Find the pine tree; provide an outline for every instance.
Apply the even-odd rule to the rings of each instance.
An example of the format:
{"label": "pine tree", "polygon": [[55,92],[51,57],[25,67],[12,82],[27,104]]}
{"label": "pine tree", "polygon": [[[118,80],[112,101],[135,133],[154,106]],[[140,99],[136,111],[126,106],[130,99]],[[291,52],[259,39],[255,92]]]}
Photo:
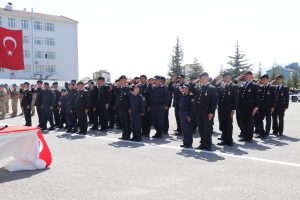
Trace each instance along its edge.
{"label": "pine tree", "polygon": [[275,67],[273,65],[271,72],[270,80],[275,80],[277,76],[277,71]]}
{"label": "pine tree", "polygon": [[293,87],[293,81],[290,77],[290,79],[288,79],[287,84],[288,89],[289,88]]}
{"label": "pine tree", "polygon": [[262,75],[262,69],[260,61],[259,63],[258,70],[256,76],[257,79],[260,79]]}
{"label": "pine tree", "polygon": [[176,43],[174,46],[173,52],[174,54],[172,55],[171,60],[169,66],[169,70],[168,75],[171,77],[175,75],[178,76],[181,74],[182,74],[182,68],[183,54],[183,50],[178,37],[177,36]]}
{"label": "pine tree", "polygon": [[204,70],[202,65],[201,65],[197,59],[198,58],[194,58],[193,64],[190,64],[188,69],[187,72],[187,77],[189,80],[193,80],[197,78]]}
{"label": "pine tree", "polygon": [[231,68],[229,70],[232,74],[233,78],[235,78],[239,76],[241,74],[243,74],[251,69],[252,64],[247,64],[248,60],[244,58],[246,54],[242,54],[244,53],[240,50],[240,47],[238,41],[235,47],[236,48],[235,55],[233,56],[227,56],[231,59],[230,60],[227,64],[229,64]]}
{"label": "pine tree", "polygon": [[292,81],[291,79],[292,85],[293,88],[297,88],[298,87],[299,79],[298,73],[296,70],[293,74],[292,79],[291,77]]}

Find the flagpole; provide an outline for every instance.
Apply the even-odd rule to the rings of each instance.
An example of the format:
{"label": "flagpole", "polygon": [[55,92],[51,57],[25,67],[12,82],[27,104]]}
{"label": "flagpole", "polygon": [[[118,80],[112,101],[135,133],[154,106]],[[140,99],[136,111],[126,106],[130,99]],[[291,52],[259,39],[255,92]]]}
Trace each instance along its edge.
{"label": "flagpole", "polygon": [[35,79],[35,73],[34,58],[34,28],[33,13],[33,8],[31,8],[31,51],[32,49],[31,61],[32,71]]}

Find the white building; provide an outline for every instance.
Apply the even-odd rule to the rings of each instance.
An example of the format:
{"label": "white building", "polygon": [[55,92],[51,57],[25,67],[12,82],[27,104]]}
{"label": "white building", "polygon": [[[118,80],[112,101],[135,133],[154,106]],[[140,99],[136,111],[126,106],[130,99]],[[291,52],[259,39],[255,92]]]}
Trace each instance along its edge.
{"label": "white building", "polygon": [[0,79],[38,79],[59,80],[68,81],[66,80],[78,79],[78,50],[77,27],[78,22],[63,16],[57,16],[37,13],[33,12],[14,10],[11,3],[9,3],[4,8],[0,8],[0,26],[9,29],[23,29],[23,45],[25,70],[18,71],[0,68]]}
{"label": "white building", "polygon": [[106,82],[111,82],[111,73],[106,70],[100,70],[98,71],[93,73],[93,79],[96,80],[100,77],[104,77]]}

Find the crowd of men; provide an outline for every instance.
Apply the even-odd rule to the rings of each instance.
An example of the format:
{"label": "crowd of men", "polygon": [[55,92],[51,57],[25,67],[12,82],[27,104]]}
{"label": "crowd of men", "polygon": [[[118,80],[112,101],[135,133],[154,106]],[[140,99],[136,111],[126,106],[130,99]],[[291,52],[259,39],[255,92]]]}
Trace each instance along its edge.
{"label": "crowd of men", "polygon": [[10,88],[0,84],[0,110],[3,119],[8,108],[8,100],[10,96],[12,103],[12,118],[17,115],[18,98],[25,118],[26,126],[32,126],[31,117],[37,112],[39,122],[38,126],[41,130],[61,128],[65,128],[67,133],[87,134],[89,123],[91,126],[90,130],[98,130],[104,132],[108,129],[117,128],[123,129],[121,140],[142,141],[142,137],[150,137],[150,132],[152,125],[156,131],[152,138],[162,139],[169,131],[169,110],[173,105],[177,128],[174,134],[178,136],[183,136],[183,143],[180,147],[192,148],[194,131],[198,128],[201,140],[197,149],[211,150],[213,129],[216,109],[218,113],[219,128],[222,133],[218,145],[233,145],[233,119],[235,115],[240,129],[240,142],[251,142],[255,132],[258,138],[266,139],[269,135],[271,130],[271,121],[274,135],[283,135],[284,116],[289,104],[289,89],[283,85],[283,78],[280,74],[275,80],[270,81],[268,75],[264,75],[257,81],[253,81],[253,75],[250,71],[234,80],[228,71],[212,80],[206,72],[201,73],[198,79],[187,82],[184,75],[175,76],[167,83],[166,78],[159,76],[148,79],[146,74],[129,81],[125,75],[121,76],[115,83],[106,83],[104,77],[99,77],[95,83],[92,79],[87,83],[72,81],[65,83],[65,88],[58,90],[58,83],[54,82],[51,86],[46,82],[39,80],[35,85],[31,85],[27,82],[23,83],[18,91],[16,84]]}

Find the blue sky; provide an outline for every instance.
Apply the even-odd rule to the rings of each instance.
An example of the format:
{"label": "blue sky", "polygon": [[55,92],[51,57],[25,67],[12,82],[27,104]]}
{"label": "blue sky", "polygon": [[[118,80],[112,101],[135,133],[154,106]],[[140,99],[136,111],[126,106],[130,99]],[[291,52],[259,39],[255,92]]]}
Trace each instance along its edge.
{"label": "blue sky", "polygon": [[[177,36],[182,41],[184,52],[184,63],[191,63],[196,56],[211,76],[216,76],[222,64],[226,69],[227,56],[233,54],[235,42],[239,40],[242,50],[247,54],[250,64],[251,62],[256,70],[260,61],[264,68],[269,68],[275,61],[279,64],[287,64],[300,61],[300,30],[299,26],[300,12],[300,1],[294,0],[159,0],[87,0],[83,1],[57,0],[46,1],[40,0],[12,0],[15,9],[33,8],[35,12],[39,12],[66,16],[79,21],[79,77],[87,76],[91,77],[92,72],[101,69],[108,69],[114,78],[123,74],[133,77],[142,74],[153,76],[157,74],[166,75],[173,46]],[[7,1],[1,1],[3,7]]]}

